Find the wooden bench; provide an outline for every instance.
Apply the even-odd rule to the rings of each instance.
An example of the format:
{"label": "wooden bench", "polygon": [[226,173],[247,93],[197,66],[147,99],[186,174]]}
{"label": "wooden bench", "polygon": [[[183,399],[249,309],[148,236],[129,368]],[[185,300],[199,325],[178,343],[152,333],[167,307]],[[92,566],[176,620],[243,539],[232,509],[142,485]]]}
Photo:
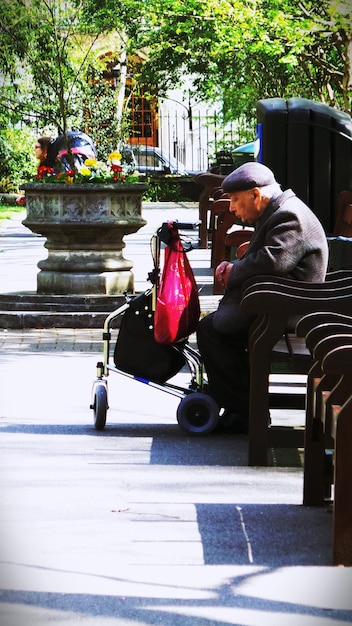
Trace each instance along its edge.
{"label": "wooden bench", "polygon": [[302,319],[297,328],[298,332],[302,333],[309,327],[306,337],[306,342],[314,359],[314,363],[308,375],[305,437],[303,504],[307,506],[320,506],[332,497],[333,507],[333,561],[335,565],[352,566],[352,384],[352,316],[335,316],[315,326],[318,320],[310,316]]}
{"label": "wooden bench", "polygon": [[[215,274],[216,267],[224,260],[230,261],[233,255],[233,250],[237,249],[240,245],[248,241],[252,235],[253,229],[243,227],[234,213],[229,211],[229,199],[222,197],[213,201],[211,208],[211,267],[214,268],[213,293],[215,295],[224,294],[224,287],[217,281]],[[233,229],[230,236],[228,233],[230,229]]]}
{"label": "wooden bench", "polygon": [[[331,494],[331,477],[326,472],[326,481],[324,487],[320,479],[322,468],[327,469],[329,462],[327,456],[323,464],[322,450],[323,440],[320,436],[321,427],[324,421],[326,404],[332,388],[338,383],[339,376],[335,374],[326,375],[322,370],[321,363],[321,355],[341,341],[342,337],[349,337],[352,333],[352,317],[332,314],[329,320],[327,314],[323,322],[318,315],[308,316],[300,321],[297,326],[297,333],[305,337],[306,344],[310,351],[314,361],[307,378],[306,408],[305,445],[305,465],[308,469],[304,482],[304,502],[316,506],[323,504],[325,498],[329,498]],[[316,482],[314,476],[318,477]]]}
{"label": "wooden bench", "polygon": [[[347,271],[329,274],[324,284],[314,284],[269,276],[247,282],[243,291],[241,306],[243,310],[256,316],[249,333],[250,385],[248,451],[248,464],[256,466],[264,466],[268,464],[268,448],[273,446],[288,447],[304,447],[304,432],[296,428],[268,426],[268,415],[270,408],[269,380],[275,348],[289,328],[292,317],[299,318],[314,312],[334,312],[349,315],[352,310],[352,273]],[[294,369],[297,373],[307,373],[313,362],[312,358],[298,351],[289,355]],[[281,405],[275,405],[283,408],[292,405],[292,391],[280,397]]]}
{"label": "wooden bench", "polygon": [[341,565],[352,566],[352,500],[351,496],[352,490],[352,396],[351,385],[352,363],[352,345],[342,344],[329,352],[323,359],[322,368],[325,373],[341,374],[341,378],[339,383],[330,395],[331,411],[330,434],[334,441],[334,476],[333,561],[335,565]]}
{"label": "wooden bench", "polygon": [[195,176],[195,183],[203,188],[199,198],[199,219],[201,222],[199,234],[200,234],[200,248],[208,248],[209,239],[211,242],[211,233],[209,238],[210,224],[209,222],[211,209],[214,198],[215,199],[223,194],[221,187],[222,181],[224,180],[225,176],[209,172],[205,172]]}

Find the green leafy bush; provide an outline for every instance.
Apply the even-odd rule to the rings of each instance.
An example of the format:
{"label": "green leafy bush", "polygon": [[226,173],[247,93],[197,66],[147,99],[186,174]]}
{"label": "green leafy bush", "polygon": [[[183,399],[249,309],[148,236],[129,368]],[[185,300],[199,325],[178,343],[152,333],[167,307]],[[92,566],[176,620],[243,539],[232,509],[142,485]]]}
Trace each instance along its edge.
{"label": "green leafy bush", "polygon": [[36,137],[31,130],[24,128],[21,129],[9,128],[0,132],[0,191],[4,193],[11,193],[18,192],[21,184],[31,178],[36,173],[37,162],[35,157],[33,148],[35,143]]}
{"label": "green leafy bush", "polygon": [[148,177],[147,181],[149,186],[148,190],[144,195],[144,200],[151,202],[176,202],[189,201],[190,199],[195,200],[191,196],[187,194],[183,185],[171,177],[164,177]]}
{"label": "green leafy bush", "polygon": [[9,194],[18,193],[18,186],[14,179],[11,175],[7,176],[4,176],[0,178],[0,194],[3,193]]}

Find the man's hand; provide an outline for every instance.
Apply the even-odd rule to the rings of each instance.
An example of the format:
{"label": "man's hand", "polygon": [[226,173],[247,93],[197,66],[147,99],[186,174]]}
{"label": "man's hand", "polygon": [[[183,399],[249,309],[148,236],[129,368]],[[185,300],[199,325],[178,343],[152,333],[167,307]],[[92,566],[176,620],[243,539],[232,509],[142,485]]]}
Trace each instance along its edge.
{"label": "man's hand", "polygon": [[215,271],[215,275],[218,282],[225,288],[227,288],[228,283],[230,275],[233,266],[232,262],[222,261],[217,267]]}

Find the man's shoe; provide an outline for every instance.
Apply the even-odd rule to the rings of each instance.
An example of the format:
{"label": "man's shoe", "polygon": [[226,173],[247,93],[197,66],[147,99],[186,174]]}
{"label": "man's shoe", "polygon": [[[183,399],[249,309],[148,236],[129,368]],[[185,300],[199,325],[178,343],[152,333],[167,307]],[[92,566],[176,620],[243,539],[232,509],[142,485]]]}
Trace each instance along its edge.
{"label": "man's shoe", "polygon": [[248,434],[248,415],[237,413],[228,409],[225,409],[223,414],[220,417],[216,429],[219,432],[225,432],[237,434]]}
{"label": "man's shoe", "polygon": [[[217,432],[225,432],[237,434],[248,434],[249,428],[249,419],[248,415],[236,412],[226,408],[220,418],[215,430]],[[270,412],[268,412],[268,428],[271,424],[271,419]]]}

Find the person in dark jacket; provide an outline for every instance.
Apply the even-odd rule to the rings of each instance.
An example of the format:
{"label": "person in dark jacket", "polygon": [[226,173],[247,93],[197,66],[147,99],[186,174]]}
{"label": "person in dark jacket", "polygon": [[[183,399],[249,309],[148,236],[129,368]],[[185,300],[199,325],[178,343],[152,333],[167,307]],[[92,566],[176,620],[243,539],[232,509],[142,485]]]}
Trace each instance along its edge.
{"label": "person in dark jacket", "polygon": [[292,190],[282,191],[271,170],[261,163],[251,162],[241,166],[227,176],[222,183],[222,188],[230,197],[230,209],[245,223],[254,226],[254,232],[244,255],[232,262],[223,261],[215,270],[217,278],[225,289],[225,294],[216,311],[204,317],[198,324],[197,333],[198,346],[208,377],[209,393],[224,410],[219,422],[219,427],[233,432],[248,433],[249,369],[247,346],[249,329],[254,317],[240,310],[241,289],[248,279],[262,275],[280,276],[308,282],[324,282],[328,261],[328,246],[325,232],[318,219],[308,206],[299,199]]}
{"label": "person in dark jacket", "polygon": [[81,131],[66,131],[66,137],[63,133],[54,140],[52,140],[47,150],[47,165],[52,167],[57,171],[69,171],[71,168],[71,161],[69,157],[68,143],[72,154],[72,158],[74,165],[78,171],[84,165],[84,161],[89,158],[95,159],[97,155],[95,146],[93,140],[87,135]]}

